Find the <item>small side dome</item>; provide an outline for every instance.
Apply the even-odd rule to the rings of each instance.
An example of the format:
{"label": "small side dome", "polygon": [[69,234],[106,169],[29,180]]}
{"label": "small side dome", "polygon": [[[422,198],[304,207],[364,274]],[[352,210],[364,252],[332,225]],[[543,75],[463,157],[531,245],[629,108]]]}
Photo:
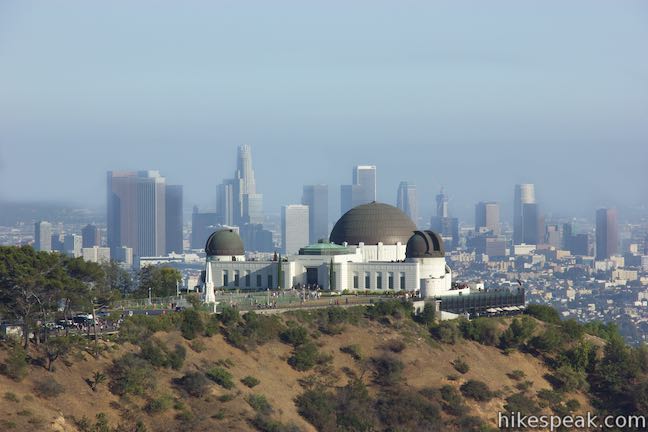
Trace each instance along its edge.
{"label": "small side dome", "polygon": [[207,256],[239,256],[244,255],[244,245],[239,235],[232,229],[222,229],[217,231],[216,231],[210,235],[206,243],[205,250]]}
{"label": "small side dome", "polygon": [[415,231],[408,241],[406,247],[406,258],[428,258],[445,257],[445,251],[442,238],[438,234],[428,230],[429,231]]}

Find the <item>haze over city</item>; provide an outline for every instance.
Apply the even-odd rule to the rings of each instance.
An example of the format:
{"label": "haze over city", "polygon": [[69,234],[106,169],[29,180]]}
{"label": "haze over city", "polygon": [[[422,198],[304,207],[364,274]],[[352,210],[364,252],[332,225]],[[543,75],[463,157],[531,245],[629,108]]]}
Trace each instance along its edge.
{"label": "haze over city", "polygon": [[412,2],[408,3],[370,2],[307,4],[299,2],[199,2],[181,6],[174,2],[64,3],[20,1],[0,4],[0,200],[77,202],[95,206],[105,206],[105,171],[113,169],[159,169],[171,182],[184,185],[186,207],[214,208],[217,184],[231,176],[238,145],[247,144],[253,148],[257,183],[263,191],[265,212],[278,213],[282,204],[300,202],[302,184],[329,183],[332,221],[337,217],[339,184],[348,184],[354,164],[376,164],[378,201],[394,203],[400,180],[417,183],[420,214],[433,215],[435,193],[445,185],[454,215],[470,220],[477,200],[502,201],[504,219],[510,218],[514,183],[535,183],[544,213],[592,217],[595,207],[646,208],[648,148],[648,59],[643,53],[648,35],[648,7],[643,1],[605,2]]}

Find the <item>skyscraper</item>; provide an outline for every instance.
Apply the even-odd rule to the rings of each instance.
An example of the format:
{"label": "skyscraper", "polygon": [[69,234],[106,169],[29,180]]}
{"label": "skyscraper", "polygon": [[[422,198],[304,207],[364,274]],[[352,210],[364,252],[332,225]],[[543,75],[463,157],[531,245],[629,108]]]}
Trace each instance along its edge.
{"label": "skyscraper", "polygon": [[329,205],[328,194],[328,185],[303,185],[302,204],[309,206],[309,243],[312,244],[321,239],[328,240],[329,235],[328,224],[328,209]]}
{"label": "skyscraper", "polygon": [[523,220],[522,224],[523,230],[522,242],[528,244],[538,244],[544,242],[544,228],[541,222],[541,217],[537,203],[524,203],[522,211]]}
{"label": "skyscraper", "polygon": [[112,249],[124,246],[133,248],[134,256],[159,256],[165,254],[166,216],[166,197],[165,178],[161,176],[158,171],[109,171],[107,175],[107,198],[108,246]]}
{"label": "skyscraper", "polygon": [[309,207],[305,205],[289,205],[282,206],[281,215],[282,251],[285,254],[296,254],[300,248],[308,245],[309,239]]}
{"label": "skyscraper", "polygon": [[454,217],[449,216],[448,198],[442,187],[440,192],[436,197],[436,215],[431,217],[430,225],[430,229],[435,232],[440,234],[445,238],[450,240],[446,243],[446,249],[450,250],[457,247],[459,243],[459,238],[458,219]]}
{"label": "skyscraper", "polygon": [[64,242],[63,249],[66,254],[76,258],[82,256],[82,249],[83,245],[82,236],[73,234],[69,234],[64,236]]}
{"label": "skyscraper", "polygon": [[204,249],[207,239],[212,233],[218,229],[219,215],[215,212],[199,212],[198,207],[194,206],[192,216],[192,221],[191,246],[190,244],[191,249]]}
{"label": "skyscraper", "polygon": [[524,240],[524,231],[525,233],[523,218],[523,208],[524,204],[532,204],[536,203],[535,196],[534,184],[515,184],[514,199],[514,223],[513,244],[521,244]]}
{"label": "skyscraper", "polygon": [[172,252],[179,253],[183,253],[183,187],[180,185],[167,185],[165,192],[165,215],[166,223],[165,234],[166,238],[165,245],[167,254]]}
{"label": "skyscraper", "polygon": [[100,235],[98,227],[96,225],[88,224],[81,230],[83,244],[82,247],[85,248],[90,248],[96,246],[100,246]]}
{"label": "skyscraper", "polygon": [[416,185],[405,181],[401,181],[397,193],[397,207],[409,216],[416,225],[418,221],[418,212],[416,190]]}
{"label": "skyscraper", "polygon": [[490,231],[495,235],[499,234],[500,228],[500,208],[498,202],[483,202],[483,201],[476,204],[475,209],[475,231],[479,232],[481,228]]}
{"label": "skyscraper", "polygon": [[35,227],[34,248],[40,251],[48,251],[48,252],[52,250],[51,237],[52,239],[52,227],[50,223],[45,221],[39,221],[35,223]]}
{"label": "skyscraper", "polygon": [[445,218],[449,216],[448,207],[448,198],[444,191],[443,187],[442,187],[439,194],[436,195],[436,216],[441,218]]}
{"label": "skyscraper", "polygon": [[605,260],[616,254],[618,250],[618,237],[617,214],[616,209],[602,208],[597,210],[596,215],[596,260]]}
{"label": "skyscraper", "polygon": [[343,214],[352,208],[362,204],[370,203],[376,200],[376,165],[355,165],[353,172],[353,185],[342,185],[340,190],[341,194],[341,213]]}
{"label": "skyscraper", "polygon": [[252,161],[251,147],[248,145],[240,145],[237,150],[237,167],[233,178],[224,180],[217,190],[217,210],[219,214],[219,222],[224,225],[232,225],[239,226],[245,223],[259,224],[263,222],[263,195],[256,192],[256,184]]}

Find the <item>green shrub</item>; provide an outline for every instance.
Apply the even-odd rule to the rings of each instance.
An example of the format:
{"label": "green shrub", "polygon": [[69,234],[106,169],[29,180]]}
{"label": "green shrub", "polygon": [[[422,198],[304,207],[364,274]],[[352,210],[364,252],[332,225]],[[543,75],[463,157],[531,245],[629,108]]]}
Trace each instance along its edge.
{"label": "green shrub", "polygon": [[119,359],[114,361],[109,373],[111,380],[109,387],[113,393],[121,396],[127,394],[144,395],[156,387],[156,378],[155,371],[149,362],[131,353],[129,353]]}
{"label": "green shrub", "polygon": [[306,391],[301,395],[297,397],[295,401],[299,414],[307,420],[319,431],[337,431],[336,410],[335,400],[332,394],[320,387],[317,387]]}
{"label": "green shrub", "polygon": [[492,399],[494,396],[487,385],[483,382],[478,380],[469,380],[460,387],[460,389],[462,394],[466,397],[471,398],[477,401],[482,402],[486,402]]}
{"label": "green shrub", "polygon": [[562,365],[554,372],[554,377],[556,380],[557,388],[562,391],[569,392],[577,390],[584,390],[588,389],[587,377],[584,371],[576,371],[568,365]]}
{"label": "green shrub", "polygon": [[208,378],[215,382],[224,388],[229,389],[233,389],[234,385],[232,374],[223,368],[217,366],[209,369],[206,374]]}
{"label": "green shrub", "polygon": [[421,324],[428,326],[435,324],[435,305],[431,303],[426,303],[421,313],[415,316],[415,321]]}
{"label": "green shrub", "polygon": [[507,412],[517,412],[523,415],[529,415],[536,414],[540,409],[536,403],[531,399],[527,396],[522,393],[516,393],[505,399],[507,403],[503,406]]}
{"label": "green shrub", "polygon": [[195,340],[190,343],[190,348],[194,351],[198,353],[199,353],[203,352],[206,348],[206,346],[202,340]]}
{"label": "green shrub", "polygon": [[550,306],[535,304],[529,304],[526,308],[525,313],[541,321],[556,324],[560,322],[560,316],[556,310]]}
{"label": "green shrub", "polygon": [[190,395],[196,397],[202,397],[206,392],[209,386],[209,381],[202,372],[190,372],[181,377],[177,382],[182,389],[186,391]]}
{"label": "green shrub", "polygon": [[556,406],[561,404],[563,397],[561,393],[554,390],[542,389],[537,392],[537,396],[541,401],[541,405],[548,406]]}
{"label": "green shrub", "polygon": [[193,309],[187,309],[182,312],[182,322],[180,328],[183,337],[190,340],[195,338],[204,332],[204,323],[200,312],[192,308]]}
{"label": "green shrub", "polygon": [[228,305],[224,305],[221,312],[218,316],[221,322],[226,326],[238,323],[240,320],[240,315],[238,309],[232,307]]}
{"label": "green shrub", "polygon": [[443,321],[439,323],[430,327],[430,332],[433,338],[443,343],[451,344],[455,344],[461,337],[461,333],[456,322],[450,321]]}
{"label": "green shrub", "polygon": [[540,352],[545,353],[553,353],[557,351],[562,345],[565,342],[564,335],[560,330],[553,327],[548,327],[543,334],[534,337],[530,340],[529,345],[532,348]]}
{"label": "green shrub", "polygon": [[522,391],[520,392],[525,392],[532,388],[533,384],[533,382],[528,380],[527,381],[521,382],[516,383],[515,387],[516,389]]}
{"label": "green shrub", "polygon": [[13,343],[9,349],[8,355],[5,363],[2,367],[2,373],[12,379],[19,382],[27,375],[28,369],[28,358],[27,353],[20,343]]}
{"label": "green shrub", "polygon": [[406,386],[396,386],[380,393],[376,405],[376,411],[383,425],[390,431],[429,431],[440,430],[440,407],[436,401],[432,401]]}
{"label": "green shrub", "polygon": [[250,406],[258,413],[268,415],[273,411],[272,407],[264,395],[254,394],[249,394],[245,399]]}
{"label": "green shrub", "polygon": [[315,344],[311,342],[297,346],[294,350],[293,355],[288,359],[288,363],[294,368],[299,371],[305,371],[310,369],[317,364],[320,354]]}
{"label": "green shrub", "polygon": [[282,341],[291,345],[296,346],[302,345],[308,341],[308,332],[304,327],[300,326],[292,326],[288,328],[279,334]]}
{"label": "green shrub", "polygon": [[224,394],[219,397],[219,401],[224,402],[228,402],[232,400],[236,397],[236,395],[232,393],[226,393],[228,394]]}
{"label": "green shrub", "polygon": [[474,340],[485,345],[496,346],[499,342],[500,336],[497,321],[491,318],[478,318],[470,321],[466,320],[460,320],[459,326],[462,332],[464,338]]}
{"label": "green shrub", "polygon": [[507,374],[507,375],[510,379],[518,381],[526,377],[526,374],[521,370],[514,370]]}
{"label": "green shrub", "polygon": [[251,350],[272,340],[276,340],[279,334],[284,328],[280,318],[276,316],[259,315],[251,311],[247,313],[243,316],[243,320],[236,325],[231,325],[225,329],[225,335],[228,342],[234,346],[243,350]]}
{"label": "green shrub", "polygon": [[153,414],[164,412],[171,408],[173,406],[174,400],[170,395],[163,395],[159,397],[151,400],[146,405],[145,409],[148,413]]}
{"label": "green shrub", "polygon": [[404,367],[404,365],[402,361],[390,354],[386,354],[379,357],[371,358],[374,367],[376,379],[377,382],[383,385],[390,386],[399,383]]}
{"label": "green shrub", "polygon": [[503,333],[500,338],[500,345],[503,349],[512,348],[516,348],[527,342],[531,338],[536,327],[536,322],[528,316],[524,316],[520,318],[514,318],[510,325]]}
{"label": "green shrub", "polygon": [[470,369],[470,368],[466,361],[461,358],[458,358],[454,360],[452,364],[455,369],[456,370],[460,373],[462,374],[466,374]]}
{"label": "green shrub", "polygon": [[261,414],[257,414],[250,422],[258,431],[263,432],[300,432],[301,430],[299,427],[293,424],[284,424],[276,420],[270,418],[269,416]]}
{"label": "green shrub", "polygon": [[260,380],[252,376],[246,376],[240,380],[243,384],[250,388],[252,388],[260,384]]}
{"label": "green shrub", "polygon": [[440,389],[440,393],[443,400],[442,409],[447,413],[454,416],[460,416],[464,415],[468,412],[468,408],[465,403],[461,395],[457,389],[450,385],[445,385]]}
{"label": "green shrub", "polygon": [[5,400],[13,402],[18,402],[20,401],[18,397],[15,393],[11,392],[5,392],[4,397]]}
{"label": "green shrub", "polygon": [[65,392],[65,388],[51,377],[48,377],[36,382],[34,389],[35,392],[38,396],[46,398],[51,398],[56,397]]}
{"label": "green shrub", "polygon": [[380,300],[375,304],[366,308],[366,316],[370,319],[375,320],[380,318],[389,317],[399,318],[410,317],[412,313],[412,303],[408,301],[394,300]]}
{"label": "green shrub", "polygon": [[355,360],[362,360],[363,357],[359,345],[355,344],[351,345],[349,345],[340,347],[340,351],[344,353],[348,354]]}

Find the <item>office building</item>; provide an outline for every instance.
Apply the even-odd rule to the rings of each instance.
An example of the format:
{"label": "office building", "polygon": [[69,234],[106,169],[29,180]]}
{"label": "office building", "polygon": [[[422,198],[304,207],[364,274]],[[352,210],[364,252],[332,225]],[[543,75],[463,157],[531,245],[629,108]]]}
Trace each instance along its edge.
{"label": "office building", "polygon": [[285,254],[296,254],[299,248],[309,243],[309,207],[305,205],[289,205],[282,206],[281,213],[282,252]]}
{"label": "office building", "polygon": [[81,257],[82,253],[81,249],[82,249],[83,245],[82,236],[73,234],[69,234],[64,236],[64,241],[63,250],[66,254],[75,258]]}
{"label": "office building", "polygon": [[63,235],[59,234],[61,233],[51,234],[51,243],[50,241],[51,247],[50,251],[63,252],[64,252],[64,240]]}
{"label": "office building", "polygon": [[190,245],[191,249],[200,249],[204,248],[207,239],[212,233],[218,229],[219,223],[219,215],[215,212],[199,212],[198,207],[194,206],[192,216],[192,229]]}
{"label": "office building", "polygon": [[418,225],[418,211],[417,200],[416,185],[406,181],[400,182],[397,194],[397,207],[406,214],[407,214],[414,223]]}
{"label": "office building", "polygon": [[245,245],[247,251],[256,252],[272,252],[276,250],[273,240],[273,234],[271,231],[264,229],[262,224],[243,224],[240,228],[240,236]]}
{"label": "office building", "polygon": [[317,243],[318,240],[328,240],[329,229],[328,226],[328,212],[329,206],[328,189],[328,185],[303,185],[302,204],[309,207],[309,244]]}
{"label": "office building", "polygon": [[617,214],[615,209],[602,208],[597,210],[596,215],[596,260],[604,260],[609,258],[618,252],[618,237]]}
{"label": "office building", "polygon": [[522,242],[526,244],[536,245],[539,244],[544,243],[544,230],[541,217],[537,203],[525,203],[522,210],[523,220],[522,224],[523,230]]}
{"label": "office building", "polygon": [[545,243],[557,249],[560,249],[564,243],[563,237],[562,226],[557,224],[549,224],[546,226],[545,239]]}
{"label": "office building", "polygon": [[513,226],[514,230],[513,235],[513,244],[519,244],[524,242],[524,235],[525,231],[524,226],[523,208],[525,204],[533,204],[536,202],[534,184],[515,184],[514,199],[514,213]]}
{"label": "office building", "polygon": [[449,216],[449,212],[448,197],[445,193],[442,187],[440,192],[436,197],[436,215],[431,217],[430,228],[432,231],[441,235],[446,243],[446,247],[449,251],[459,246],[459,238],[458,219]]}
{"label": "office building", "polygon": [[45,221],[38,221],[35,224],[34,249],[41,251],[52,251],[52,227],[50,223]]}
{"label": "office building", "polygon": [[585,233],[580,233],[582,234],[570,235],[569,240],[568,249],[572,255],[585,256],[590,256],[589,236]]}
{"label": "office building", "polygon": [[165,238],[166,253],[183,253],[183,187],[180,185],[167,185],[165,193],[165,218],[166,224],[165,233]]}
{"label": "office building", "polygon": [[165,239],[166,235],[166,180],[157,171],[109,171],[107,177],[107,187],[108,195],[107,199],[108,245],[112,250],[123,246],[132,248],[135,256],[162,256],[166,251]]}
{"label": "office building", "polygon": [[82,245],[83,248],[89,248],[95,246],[100,246],[101,242],[100,232],[96,225],[89,224],[82,228],[81,232],[83,244]]}
{"label": "office building", "polygon": [[245,223],[250,223],[254,224],[263,223],[263,195],[256,192],[256,182],[252,162],[251,146],[247,145],[240,145],[237,150],[237,167],[233,178],[223,180],[222,184],[217,188],[217,210],[220,224],[230,226],[234,225],[239,226]]}
{"label": "office building", "polygon": [[[90,248],[82,248],[81,253],[83,260],[96,263],[105,263],[110,261],[111,257],[111,249],[107,247],[99,247],[95,246]],[[123,248],[119,247],[114,250],[120,250]]]}
{"label": "office building", "polygon": [[353,185],[342,185],[340,190],[341,196],[341,213],[343,214],[356,206],[372,202],[376,200],[376,166],[372,165],[356,165],[353,171]]}
{"label": "office building", "polygon": [[496,235],[500,234],[500,205],[496,202],[483,202],[483,201],[476,204],[475,211],[475,230],[477,233],[484,231],[490,232]]}

